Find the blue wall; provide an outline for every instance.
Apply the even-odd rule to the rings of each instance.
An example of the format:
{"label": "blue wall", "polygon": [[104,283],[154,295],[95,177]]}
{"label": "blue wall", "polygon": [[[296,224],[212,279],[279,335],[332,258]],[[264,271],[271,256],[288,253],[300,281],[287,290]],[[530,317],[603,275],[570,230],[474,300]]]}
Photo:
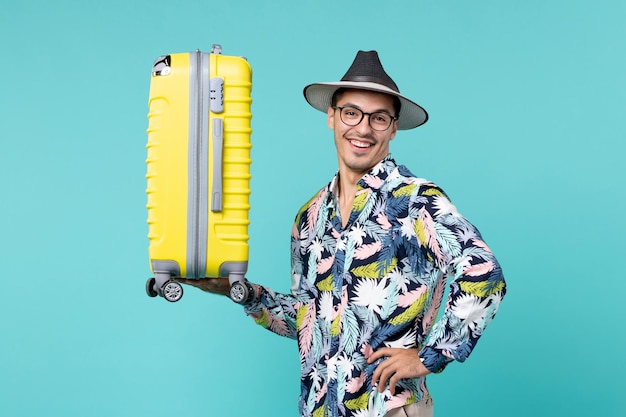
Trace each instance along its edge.
{"label": "blue wall", "polygon": [[3,5],[0,20],[2,63],[0,67],[0,289],[0,416],[296,416],[299,368],[296,344],[259,328],[230,301],[189,289],[177,305],[146,297],[143,284],[149,275],[145,216],[145,156],[147,99],[152,61],[160,54],[210,48],[212,43],[221,43],[226,54],[245,55],[254,68],[253,171],[250,279],[283,292],[289,289],[289,234],[295,211],[337,169],[331,135],[323,115],[306,105],[300,91],[308,82],[336,80],[347,69],[357,49],[376,49],[403,92],[426,107],[432,119],[415,131],[401,132],[391,145],[394,155],[417,174],[441,184],[461,211],[477,225],[503,265],[510,291],[497,317],[470,359],[429,378],[438,416],[625,416],[622,301],[626,286],[619,271],[625,259],[625,142],[626,61],[624,57],[626,5],[622,0],[436,1],[422,0],[342,2],[244,1],[111,1],[103,2],[22,0]]}

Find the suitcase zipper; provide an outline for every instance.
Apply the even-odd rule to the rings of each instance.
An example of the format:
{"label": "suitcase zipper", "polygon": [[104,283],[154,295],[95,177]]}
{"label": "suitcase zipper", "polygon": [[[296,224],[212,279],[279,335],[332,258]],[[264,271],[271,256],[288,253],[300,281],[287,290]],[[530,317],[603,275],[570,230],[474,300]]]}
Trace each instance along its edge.
{"label": "suitcase zipper", "polygon": [[196,112],[196,148],[194,153],[195,159],[195,177],[196,175],[195,197],[196,203],[194,209],[195,227],[193,231],[194,235],[192,255],[193,255],[194,277],[199,277],[199,240],[200,198],[201,193],[200,184],[200,160],[202,140],[202,123],[201,123],[203,111],[202,104],[203,83],[202,76],[202,55],[200,51],[196,51]]}
{"label": "suitcase zipper", "polygon": [[206,263],[206,250],[207,222],[203,214],[207,212],[207,173],[208,149],[204,142],[208,139],[208,117],[207,113],[208,96],[206,90],[205,81],[209,75],[204,73],[208,70],[208,65],[203,65],[204,54],[197,50],[191,60],[195,68],[190,75],[190,96],[189,181],[188,216],[189,214],[188,231],[187,277],[194,278],[200,278],[205,275]]}

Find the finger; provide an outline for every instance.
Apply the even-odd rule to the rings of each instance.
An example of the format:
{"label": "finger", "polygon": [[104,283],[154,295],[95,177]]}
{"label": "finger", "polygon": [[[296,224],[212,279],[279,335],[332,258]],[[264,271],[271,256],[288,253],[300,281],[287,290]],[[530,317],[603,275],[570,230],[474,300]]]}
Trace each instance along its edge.
{"label": "finger", "polygon": [[[387,366],[382,370],[379,382],[378,389],[380,393],[384,392],[385,388],[388,384],[395,373],[395,367],[390,364]],[[384,362],[389,362],[389,360],[388,360]]]}
{"label": "finger", "polygon": [[382,370],[381,365],[379,365],[375,370],[372,376],[372,386],[377,386]]}
{"label": "finger", "polygon": [[389,384],[390,379],[393,374],[392,372],[385,371],[381,376],[379,385],[378,386],[378,392],[383,393]]}
{"label": "finger", "polygon": [[394,370],[393,361],[389,358],[380,363],[377,367],[375,371],[373,376],[373,380],[378,386],[378,391],[382,393],[387,385],[387,381],[392,374],[393,376]]}
{"label": "finger", "polygon": [[381,348],[370,355],[367,360],[368,363],[372,363],[381,358],[387,356],[391,356],[391,349],[389,348]]}
{"label": "finger", "polygon": [[389,391],[392,395],[396,395],[396,386],[401,379],[405,377],[405,375],[402,375],[402,371],[403,370],[399,369],[389,378]]}
{"label": "finger", "polygon": [[401,378],[397,372],[393,374],[389,380],[389,387],[390,393],[391,395],[395,395],[395,390],[397,382],[401,379]]}
{"label": "finger", "polygon": [[372,385],[375,386],[379,384],[382,384],[381,376],[386,366],[386,361],[381,361],[383,362],[379,363],[374,372],[372,376]]}
{"label": "finger", "polygon": [[384,388],[385,379],[382,376],[383,371],[389,366],[391,365],[390,359],[395,349],[389,348],[381,348],[370,355],[368,359],[368,363],[372,363],[381,358],[386,357],[387,359],[379,363],[374,372],[372,379],[372,384],[374,385],[378,384]]}

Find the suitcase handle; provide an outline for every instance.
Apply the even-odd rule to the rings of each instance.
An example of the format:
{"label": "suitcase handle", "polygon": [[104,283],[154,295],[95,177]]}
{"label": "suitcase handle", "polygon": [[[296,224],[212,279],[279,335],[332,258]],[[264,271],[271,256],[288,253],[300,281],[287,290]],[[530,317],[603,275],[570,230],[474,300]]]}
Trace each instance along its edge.
{"label": "suitcase handle", "polygon": [[223,191],[222,170],[223,146],[223,119],[219,118],[215,118],[212,125],[213,131],[213,165],[212,188],[211,211],[216,212],[221,212],[223,207],[222,196]]}

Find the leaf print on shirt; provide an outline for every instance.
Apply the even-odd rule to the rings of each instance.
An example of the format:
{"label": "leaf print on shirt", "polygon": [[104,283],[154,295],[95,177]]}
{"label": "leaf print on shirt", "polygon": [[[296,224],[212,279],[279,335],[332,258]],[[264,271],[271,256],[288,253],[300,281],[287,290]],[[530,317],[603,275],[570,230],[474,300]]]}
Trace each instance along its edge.
{"label": "leaf print on shirt", "polygon": [[334,260],[334,256],[329,256],[331,257],[324,258],[319,261],[317,265],[317,272],[320,276],[324,274],[330,270],[333,264]]}
{"label": "leaf print on shirt", "polygon": [[425,239],[419,243],[431,250],[439,267],[445,267],[445,257],[441,247],[437,239],[437,234],[435,230],[435,223],[429,212],[423,207],[419,211],[415,224],[417,228],[418,222],[419,222],[421,230],[418,234],[421,232]]}
{"label": "leaf print on shirt", "polygon": [[367,236],[367,235],[363,227],[363,226],[358,223],[356,223],[350,230],[348,233],[349,238],[353,240],[355,243],[356,247],[363,245],[363,238]]}
{"label": "leaf print on shirt", "polygon": [[476,324],[484,321],[484,317],[488,305],[492,300],[488,298],[481,301],[478,297],[468,294],[464,294],[456,299],[455,303],[451,307],[451,312],[457,317],[462,320],[465,326],[467,326],[472,330],[476,329]]}
{"label": "leaf print on shirt", "polygon": [[343,322],[342,326],[343,332],[340,348],[347,352],[355,352],[358,345],[359,333],[360,335],[359,325],[356,316],[350,308],[347,308],[344,313],[343,318],[342,316]]}
{"label": "leaf print on shirt", "polygon": [[345,402],[346,407],[352,410],[364,409],[367,408],[369,397],[369,393],[367,392],[365,393],[364,393],[359,397],[355,399],[351,400]]}
{"label": "leaf print on shirt", "polygon": [[297,313],[296,327],[298,331],[298,337],[301,355],[306,356],[310,352],[313,341],[313,327],[316,313],[315,308],[315,303],[305,303],[298,308]]}
{"label": "leaf print on shirt", "polygon": [[380,241],[376,241],[376,242],[369,244],[362,245],[355,250],[354,259],[361,260],[365,260],[369,258],[377,253],[381,250],[382,245]]}
{"label": "leaf print on shirt", "polygon": [[476,277],[484,275],[494,270],[494,265],[491,261],[487,261],[479,264],[470,265],[463,269],[463,273],[468,276]]}
{"label": "leaf print on shirt", "polygon": [[397,219],[401,226],[400,229],[402,237],[409,239],[416,236],[414,222],[414,220],[409,217],[405,217],[403,218],[399,218]]}
{"label": "leaf print on shirt", "polygon": [[438,243],[443,251],[446,255],[445,259],[447,264],[448,263],[452,262],[453,258],[458,257],[461,253],[461,246],[457,239],[455,234],[451,230],[444,226],[438,223],[434,223],[434,227]]}
{"label": "leaf print on shirt", "polygon": [[288,336],[286,335],[292,334],[285,320],[280,318],[273,314],[268,315],[268,328],[275,333],[279,335]]}
{"label": "leaf print on shirt", "polygon": [[455,215],[457,212],[456,208],[449,199],[444,196],[437,195],[439,196],[434,197],[433,207],[438,210],[435,212],[435,216],[441,216],[449,214]]}
{"label": "leaf print on shirt", "polygon": [[460,281],[459,284],[462,290],[468,293],[482,298],[490,296],[503,290],[504,284],[500,281],[481,281],[477,282],[467,281]]}
{"label": "leaf print on shirt", "polygon": [[308,246],[308,251],[313,253],[315,256],[315,260],[321,259],[324,248],[320,239],[316,238],[311,242],[311,243],[309,247]]}
{"label": "leaf print on shirt", "polygon": [[329,323],[333,320],[335,315],[335,311],[333,303],[333,297],[331,292],[327,291],[322,291],[318,298],[319,308],[318,313],[319,317]]}
{"label": "leaf print on shirt", "polygon": [[317,287],[320,291],[329,292],[334,290],[334,282],[333,277],[334,276],[330,275],[328,277],[323,280],[319,281],[316,285]]}
{"label": "leaf print on shirt", "polygon": [[370,311],[380,314],[381,312],[381,308],[386,301],[388,293],[386,287],[386,280],[382,279],[378,280],[374,279],[363,279],[356,284],[355,291],[356,296],[353,298],[352,302],[357,305],[365,306]]}
{"label": "leaf print on shirt", "polygon": [[397,315],[388,322],[393,325],[398,325],[402,324],[407,323],[416,318],[423,309],[426,302],[427,296],[428,295],[425,291],[424,293],[420,294],[416,301],[411,304],[403,313]]}
{"label": "leaf print on shirt", "polygon": [[392,192],[392,196],[395,197],[399,197],[403,196],[408,197],[412,195],[414,193],[416,186],[415,184],[410,184],[400,187]]}
{"label": "leaf print on shirt", "polygon": [[399,291],[396,281],[391,279],[387,279],[388,285],[386,289],[387,294],[385,302],[382,307],[380,314],[381,320],[386,320],[393,315],[398,305]]}
{"label": "leaf print on shirt", "polygon": [[355,393],[359,391],[365,382],[366,380],[366,373],[362,372],[355,378],[353,378],[349,380],[346,387],[346,391],[350,393]]}
{"label": "leaf print on shirt", "polygon": [[387,273],[395,268],[397,264],[397,258],[391,258],[386,266],[384,262],[376,262],[369,264],[353,268],[350,272],[354,275],[361,278],[376,279],[387,275]]}
{"label": "leaf print on shirt", "polygon": [[405,333],[400,337],[394,340],[386,341],[384,343],[385,347],[398,348],[404,348],[406,349],[411,348],[415,348],[416,334],[416,329],[411,329]]}

